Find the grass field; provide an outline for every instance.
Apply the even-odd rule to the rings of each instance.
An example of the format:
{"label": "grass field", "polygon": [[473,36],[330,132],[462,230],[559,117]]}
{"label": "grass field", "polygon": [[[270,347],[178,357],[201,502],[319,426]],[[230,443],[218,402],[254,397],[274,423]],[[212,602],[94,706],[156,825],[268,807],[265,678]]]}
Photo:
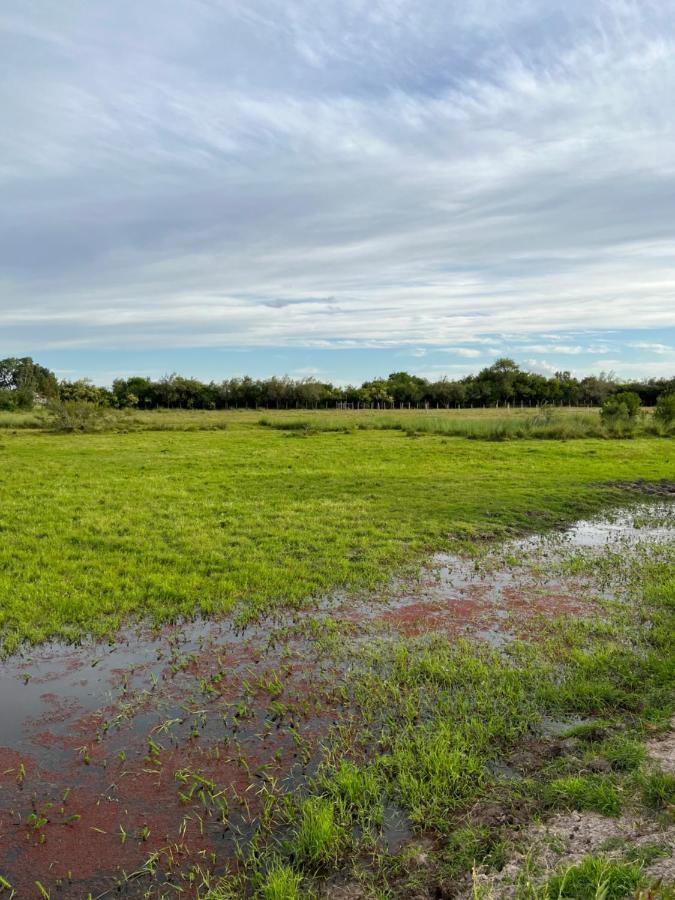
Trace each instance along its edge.
{"label": "grass field", "polygon": [[[562,524],[612,501],[613,493],[605,484],[614,480],[666,478],[673,473],[672,440],[482,443],[431,435],[412,438],[390,430],[306,433],[259,427],[253,413],[229,415],[226,430],[55,435],[27,430],[0,432],[0,530],[0,590],[5,600],[0,611],[0,635],[5,653],[27,640],[109,633],[127,616],[144,615],[169,622],[179,616],[228,613],[235,608],[242,617],[338,589],[374,588],[402,566],[451,543]],[[172,413],[155,417],[175,426],[203,419],[204,414]]]}
{"label": "grass field", "polygon": [[[674,480],[675,440],[652,435],[626,439],[466,440],[473,430],[503,428],[504,412],[477,410],[426,416],[415,411],[350,413],[256,413],[134,413],[128,426],[91,434],[54,434],[25,414],[0,430],[0,665],[6,699],[0,730],[0,897],[182,896],[213,900],[242,898],[376,900],[466,897],[475,900],[605,900],[636,895],[671,900],[675,791],[672,743],[675,581],[672,503],[642,507],[646,496],[618,484]],[[558,528],[620,506],[634,511],[616,540],[580,546],[556,536]],[[116,632],[123,624],[191,619],[198,616],[247,624],[244,630],[215,625]],[[37,646],[54,636],[77,642],[93,634],[107,643],[52,649]],[[448,559],[417,574],[433,551],[449,551]],[[531,533],[552,535],[540,544],[513,540]],[[529,415],[514,409],[509,424]],[[563,418],[598,414],[562,411]]]}

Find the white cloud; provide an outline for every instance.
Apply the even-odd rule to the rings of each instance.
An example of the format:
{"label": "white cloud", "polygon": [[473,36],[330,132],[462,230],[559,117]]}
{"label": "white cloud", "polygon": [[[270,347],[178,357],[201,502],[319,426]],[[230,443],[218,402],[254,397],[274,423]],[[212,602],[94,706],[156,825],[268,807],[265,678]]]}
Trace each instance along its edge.
{"label": "white cloud", "polygon": [[529,371],[548,376],[553,375],[561,367],[550,364],[545,360],[531,359],[525,359],[525,368]]}
{"label": "white cloud", "polygon": [[445,347],[441,349],[445,352],[465,358],[478,358],[483,355],[483,351],[471,348],[459,347]]}
{"label": "white cloud", "polygon": [[[436,0],[326,1],[319,12],[310,0],[233,2],[195,0],[173,5],[125,0],[103,9],[77,0],[70,6],[5,0],[0,17],[0,47],[5,71],[0,149],[0,328],[7,353],[16,348],[211,346],[396,347],[442,349],[468,359],[502,351],[493,335],[518,334],[543,368],[552,354],[615,356],[620,345],[580,342],[584,332],[675,327],[675,107],[675,25],[667,4],[536,0],[450,5]],[[669,348],[646,341],[633,349],[666,355]],[[547,336],[576,332],[568,344]]]}
{"label": "white cloud", "polygon": [[629,346],[639,349],[647,350],[652,353],[661,354],[675,354],[675,348],[661,343],[656,343],[641,341],[636,342],[631,342]]}
{"label": "white cloud", "polygon": [[605,344],[592,344],[585,348],[585,352],[592,354],[605,355],[612,352],[612,348]]}
{"label": "white cloud", "polygon": [[618,378],[633,379],[641,380],[645,378],[672,378],[675,370],[675,366],[673,361],[658,361],[642,360],[635,362],[629,362],[623,359],[613,359],[605,362],[604,369],[613,371]]}
{"label": "white cloud", "polygon": [[567,345],[555,343],[546,345],[538,344],[523,344],[521,349],[524,350],[539,353],[545,353],[550,352],[573,355],[578,355],[585,349],[580,345]]}

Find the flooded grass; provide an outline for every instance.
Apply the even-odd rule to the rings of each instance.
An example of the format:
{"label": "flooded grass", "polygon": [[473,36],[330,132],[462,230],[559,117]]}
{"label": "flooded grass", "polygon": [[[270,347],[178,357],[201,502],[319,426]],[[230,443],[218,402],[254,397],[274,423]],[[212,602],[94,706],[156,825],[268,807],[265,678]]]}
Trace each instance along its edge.
{"label": "flooded grass", "polygon": [[[53,517],[31,509],[16,487],[2,494],[2,522],[21,511],[15,531],[3,530],[5,657],[0,665],[0,893],[25,897],[292,897],[541,896],[583,858],[552,857],[545,865],[519,861],[507,886],[508,863],[535,820],[599,816],[620,830],[631,816],[654,845],[666,843],[674,803],[668,739],[651,748],[655,738],[669,732],[673,708],[674,509],[663,492],[645,502],[645,491],[600,519],[588,513],[627,492],[587,484],[647,476],[665,478],[668,462],[647,443],[608,444],[599,461],[590,442],[562,450],[534,447],[525,472],[523,451],[499,444],[488,461],[473,445],[431,437],[400,456],[400,435],[384,431],[354,434],[362,455],[355,467],[339,433],[319,435],[311,451],[293,449],[285,434],[243,428],[210,434],[61,437],[63,458],[53,461],[53,435],[11,435],[18,484]],[[598,844],[593,857],[640,868],[640,885],[651,885],[670,857],[638,862]],[[54,571],[26,563],[28,547],[65,555]],[[147,453],[168,458],[162,477],[144,475]],[[141,523],[151,547],[142,567],[133,555]],[[261,479],[278,488],[278,504],[260,504]],[[425,548],[443,548],[422,568],[411,566]],[[104,481],[107,497],[90,497],[92,484]],[[93,613],[101,604],[103,624],[97,640]],[[28,482],[36,456],[48,467]],[[339,459],[346,470],[342,480],[329,475]],[[72,639],[29,644],[52,634]],[[153,608],[150,582],[163,606]]]}
{"label": "flooded grass", "polygon": [[[352,869],[375,890],[419,831],[436,835],[430,858],[414,878],[438,883],[449,863],[442,862],[461,827],[488,828],[491,847],[503,827],[553,807],[618,816],[626,801],[665,811],[673,800],[667,776],[646,770],[640,724],[666,718],[672,677],[649,646],[656,636],[644,618],[644,602],[660,603],[666,539],[672,534],[672,507],[652,504],[597,521],[585,521],[556,536],[510,541],[473,557],[441,555],[416,579],[395,583],[376,600],[326,599],[314,616],[293,613],[241,629],[227,623],[201,621],[156,630],[130,629],[108,644],[45,645],[3,662],[0,695],[0,872],[21,896],[37,896],[36,882],[66,898],[149,891],[166,897],[176,884],[193,896],[245,896],[251,885],[262,896],[308,896],[336,871]],[[407,877],[397,876],[395,891],[406,897]],[[605,562],[622,558],[609,579]],[[608,772],[593,772],[600,759]]]}

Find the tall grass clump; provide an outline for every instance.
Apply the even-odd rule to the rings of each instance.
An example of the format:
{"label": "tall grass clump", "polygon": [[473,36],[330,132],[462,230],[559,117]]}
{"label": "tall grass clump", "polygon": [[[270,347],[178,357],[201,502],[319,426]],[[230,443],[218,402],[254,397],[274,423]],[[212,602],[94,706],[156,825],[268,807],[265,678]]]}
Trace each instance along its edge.
{"label": "tall grass clump", "polygon": [[301,900],[300,888],[302,877],[289,866],[282,863],[276,863],[267,873],[260,888],[256,893],[256,897],[260,900]]}
{"label": "tall grass clump", "polygon": [[613,434],[610,429],[604,427],[597,413],[558,414],[544,409],[540,413],[521,415],[515,412],[510,415],[499,415],[470,418],[450,415],[446,416],[430,413],[414,415],[406,413],[371,417],[366,412],[363,419],[351,417],[345,422],[335,417],[316,416],[305,419],[295,419],[264,417],[258,420],[259,425],[277,430],[307,433],[369,431],[398,431],[410,436],[423,435],[435,435],[483,441],[536,440],[571,440],[587,438],[605,438]]}
{"label": "tall grass clump", "polygon": [[46,417],[44,413],[36,411],[28,413],[21,411],[0,411],[0,429],[40,429],[45,427]]}
{"label": "tall grass clump", "polygon": [[618,734],[610,738],[599,747],[600,754],[610,762],[613,770],[623,772],[636,771],[641,767],[646,757],[646,751],[643,744],[622,734]]}
{"label": "tall grass clump", "polygon": [[284,418],[276,419],[268,417],[263,417],[258,420],[258,425],[276,430],[309,433],[346,433],[353,430],[348,424],[329,419],[297,420],[288,419]]}
{"label": "tall grass clump", "polygon": [[613,782],[601,776],[571,776],[554,780],[547,787],[546,793],[550,803],[555,807],[583,811],[594,811],[607,816],[618,816],[621,811],[621,801],[616,787]]}
{"label": "tall grass clump", "polygon": [[656,772],[642,776],[639,780],[639,784],[643,801],[647,806],[653,809],[666,809],[670,807],[675,807],[675,774],[662,772]]}
{"label": "tall grass clump", "polygon": [[344,832],[339,822],[334,801],[321,797],[310,797],[302,802],[299,811],[300,820],[291,840],[289,850],[291,856],[295,862],[311,872],[316,872],[327,869],[337,862],[344,839]]}
{"label": "tall grass clump", "polygon": [[543,900],[603,900],[616,900],[633,895],[643,880],[642,868],[637,864],[604,859],[599,857],[589,856],[580,863],[567,869],[551,878],[546,884],[540,895]]}

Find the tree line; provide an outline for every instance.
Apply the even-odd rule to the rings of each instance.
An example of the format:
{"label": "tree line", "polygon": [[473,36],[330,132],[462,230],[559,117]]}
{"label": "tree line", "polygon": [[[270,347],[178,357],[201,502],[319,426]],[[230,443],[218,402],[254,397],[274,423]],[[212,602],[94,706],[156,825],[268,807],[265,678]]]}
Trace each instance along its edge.
{"label": "tree line", "polygon": [[258,380],[247,376],[207,382],[174,374],[155,379],[138,376],[115,380],[111,388],[97,386],[87,379],[58,381],[54,374],[27,357],[0,360],[0,409],[26,409],[53,401],[78,401],[105,407],[146,409],[169,408],[220,410],[242,408],[284,409],[289,408],[446,408],[560,405],[601,407],[611,395],[629,391],[637,395],[643,406],[654,406],[659,396],[675,392],[675,378],[648,379],[632,382],[621,381],[610,373],[578,379],[568,371],[557,372],[549,377],[523,370],[512,359],[502,358],[475,374],[456,380],[441,379],[434,381],[404,372],[398,372],[354,386],[338,386],[312,378],[295,379],[285,376]]}

